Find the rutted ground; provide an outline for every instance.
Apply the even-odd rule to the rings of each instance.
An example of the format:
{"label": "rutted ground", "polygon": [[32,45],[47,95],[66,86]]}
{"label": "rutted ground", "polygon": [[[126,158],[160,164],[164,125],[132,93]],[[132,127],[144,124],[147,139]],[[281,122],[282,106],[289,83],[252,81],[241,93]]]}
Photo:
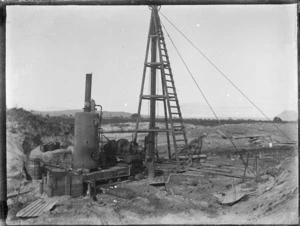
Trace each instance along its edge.
{"label": "rutted ground", "polygon": [[297,171],[295,168],[297,161],[297,157],[291,157],[282,162],[277,168],[277,174],[274,178],[270,177],[268,180],[255,184],[254,194],[246,200],[241,201],[232,206],[224,206],[220,204],[216,198],[212,195],[212,191],[220,189],[226,190],[225,183],[217,189],[212,188],[214,184],[209,182],[215,180],[212,178],[205,178],[200,183],[187,186],[186,191],[179,194],[171,194],[163,187],[159,187],[147,186],[147,179],[128,183],[121,184],[117,186],[127,191],[127,195],[122,198],[102,193],[97,195],[97,202],[88,197],[72,198],[65,196],[61,197],[60,201],[52,211],[44,214],[40,217],[25,220],[13,219],[13,213],[10,214],[7,224],[115,224],[177,224],[186,223],[217,224],[221,223],[228,224],[260,223],[277,224],[296,224],[298,221],[298,190]]}
{"label": "rutted ground", "polygon": [[[16,213],[30,203],[40,197],[38,181],[27,182],[22,173],[22,163],[26,157],[22,145],[22,141],[18,133],[8,133],[8,187],[9,193],[16,192],[20,184],[20,180],[23,176],[21,190],[33,190],[18,197],[13,197],[8,200],[9,208],[8,224],[105,224],[223,224],[258,224],[262,223],[275,224],[298,224],[298,153],[287,147],[275,143],[289,142],[277,132],[274,132],[275,128],[270,123],[253,123],[251,124],[225,125],[214,127],[208,127],[189,125],[187,127],[189,141],[205,132],[209,135],[203,141],[203,152],[208,154],[207,163],[214,164],[222,162],[230,162],[234,164],[239,160],[234,156],[223,154],[228,153],[233,153],[233,149],[228,140],[221,137],[216,133],[217,129],[232,136],[243,135],[251,135],[255,134],[266,135],[253,142],[247,138],[235,140],[239,150],[247,149],[254,151],[263,149],[273,161],[269,162],[261,162],[264,176],[260,182],[238,180],[236,189],[238,194],[244,191],[246,195],[243,199],[231,206],[220,204],[220,194],[229,197],[233,195],[232,178],[212,175],[205,175],[198,180],[180,181],[175,181],[169,186],[154,187],[150,185],[148,180],[144,179],[118,184],[116,189],[120,190],[123,195],[118,197],[99,190],[95,201],[89,197],[70,198],[64,195],[52,210],[37,218],[23,219],[17,219]],[[292,123],[277,125],[289,136],[297,142],[297,125]],[[116,125],[105,125],[104,130],[133,129],[134,123],[127,123]],[[160,155],[166,155],[166,144],[163,134],[159,139]],[[114,134],[110,137],[120,137]],[[148,124],[141,124],[146,128]]]}

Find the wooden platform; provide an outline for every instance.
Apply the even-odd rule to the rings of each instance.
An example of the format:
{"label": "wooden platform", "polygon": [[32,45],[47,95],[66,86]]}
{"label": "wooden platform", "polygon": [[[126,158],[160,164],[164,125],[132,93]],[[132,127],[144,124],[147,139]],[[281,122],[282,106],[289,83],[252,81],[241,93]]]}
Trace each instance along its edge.
{"label": "wooden platform", "polygon": [[36,217],[40,216],[45,212],[46,212],[52,209],[53,206],[59,201],[59,197],[55,197],[51,198],[39,199],[30,204],[23,209],[19,211],[16,215],[16,216],[21,218],[32,217]]}

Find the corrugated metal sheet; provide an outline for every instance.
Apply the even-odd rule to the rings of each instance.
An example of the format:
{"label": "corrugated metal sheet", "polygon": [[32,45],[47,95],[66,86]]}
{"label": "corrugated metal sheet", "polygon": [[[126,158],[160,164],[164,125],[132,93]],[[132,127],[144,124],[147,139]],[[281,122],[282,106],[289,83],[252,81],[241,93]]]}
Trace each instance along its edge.
{"label": "corrugated metal sheet", "polygon": [[43,199],[42,198],[37,200],[30,204],[26,207],[18,212],[16,215],[18,217],[36,217],[41,216],[44,212],[48,211],[59,201],[59,197],[55,197],[51,198],[47,198]]}

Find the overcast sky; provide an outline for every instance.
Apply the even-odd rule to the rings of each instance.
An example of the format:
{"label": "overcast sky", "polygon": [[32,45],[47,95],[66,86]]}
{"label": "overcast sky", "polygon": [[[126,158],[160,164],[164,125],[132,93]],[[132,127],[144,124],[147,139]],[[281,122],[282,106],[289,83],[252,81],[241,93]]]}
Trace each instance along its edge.
{"label": "overcast sky", "polygon": [[[108,111],[125,111],[133,113],[137,111],[151,10],[145,6],[8,6],[7,11],[7,107],[22,107],[26,109],[45,110],[79,109],[83,107],[85,82],[85,73],[93,73],[93,84],[92,97]],[[163,6],[160,11],[166,16],[238,86],[243,92],[271,118],[286,110],[297,110],[297,42],[296,38],[297,6],[293,5],[227,6]],[[163,22],[194,76],[219,117],[263,117],[260,113],[236,90],[161,16]],[[167,37],[166,41],[182,111],[184,117],[214,117]],[[144,102],[143,114],[147,113],[148,103]],[[160,115],[163,107],[158,107]]]}

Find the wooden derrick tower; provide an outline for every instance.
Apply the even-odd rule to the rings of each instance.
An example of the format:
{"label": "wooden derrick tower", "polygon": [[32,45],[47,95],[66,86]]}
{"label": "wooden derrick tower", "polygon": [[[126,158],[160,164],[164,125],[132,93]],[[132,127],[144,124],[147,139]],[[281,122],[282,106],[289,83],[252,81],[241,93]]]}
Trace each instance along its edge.
{"label": "wooden derrick tower", "polygon": [[[137,133],[141,132],[145,132],[145,130],[139,130],[140,114],[143,101],[150,101],[150,120],[148,132],[149,132],[148,141],[149,144],[147,149],[146,158],[146,163],[148,167],[148,176],[153,179],[154,173],[155,146],[155,134],[161,132],[166,133],[169,159],[171,159],[171,149],[170,145],[172,142],[176,158],[178,170],[179,168],[179,159],[178,154],[187,144],[187,140],[178,99],[174,81],[173,73],[171,67],[164,37],[158,12],[160,6],[150,6],[151,11],[152,9],[146,52],[143,74],[138,109],[138,114],[135,131],[135,141],[137,138]],[[158,129],[156,126],[156,102],[162,102],[163,107],[165,128]],[[150,93],[145,95],[145,82],[147,75],[147,71],[150,71]],[[161,80],[161,93],[157,93],[157,85],[158,79]]]}

